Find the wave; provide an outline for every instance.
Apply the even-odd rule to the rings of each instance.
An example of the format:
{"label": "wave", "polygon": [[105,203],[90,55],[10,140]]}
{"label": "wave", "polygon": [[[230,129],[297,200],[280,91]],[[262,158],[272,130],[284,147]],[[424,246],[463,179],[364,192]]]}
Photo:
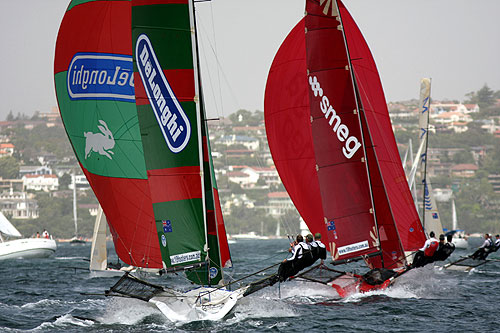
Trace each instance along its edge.
{"label": "wave", "polygon": [[89,327],[94,325],[94,321],[84,318],[78,318],[73,316],[69,314],[64,315],[56,318],[54,322],[44,322],[34,329],[35,331],[40,330],[45,330],[53,328],[58,328],[56,329],[64,328],[68,328],[72,326],[83,327]]}

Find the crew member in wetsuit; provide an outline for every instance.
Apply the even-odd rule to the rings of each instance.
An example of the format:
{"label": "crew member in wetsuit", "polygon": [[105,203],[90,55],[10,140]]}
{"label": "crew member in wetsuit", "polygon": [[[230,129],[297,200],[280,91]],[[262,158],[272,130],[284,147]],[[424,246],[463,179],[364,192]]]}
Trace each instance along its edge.
{"label": "crew member in wetsuit", "polygon": [[481,260],[485,260],[489,253],[492,252],[494,245],[493,241],[491,240],[490,236],[487,232],[484,236],[485,240],[481,246],[470,256],[472,259]]}
{"label": "crew member in wetsuit", "polygon": [[497,252],[500,248],[500,235],[498,234],[495,236],[496,238],[494,245],[494,251],[492,252]]}
{"label": "crew member in wetsuit", "polygon": [[314,252],[312,242],[313,244],[313,238],[312,234],[308,234],[307,236],[306,234],[306,241],[307,249],[304,249],[303,253],[303,257],[302,259],[304,268],[313,265],[317,258],[314,257]]}
{"label": "crew member in wetsuit", "polygon": [[307,244],[305,244],[302,235],[298,235],[295,242],[290,244],[291,248],[289,250],[292,254],[291,258],[284,259],[280,265],[278,271],[278,277],[280,282],[284,282],[288,278],[296,274],[305,267],[303,261],[302,261],[304,250],[308,249]]}
{"label": "crew member in wetsuit", "polygon": [[[447,235],[447,242],[442,244],[441,245],[441,241],[439,247],[436,251],[434,255],[434,261],[443,261],[447,259],[453,252],[455,249],[455,244],[452,243],[452,238],[454,237],[450,234],[451,235]],[[440,242],[441,240],[441,236],[443,236],[443,241],[444,239],[444,235],[440,235]]]}
{"label": "crew member in wetsuit", "polygon": [[412,264],[411,268],[422,267],[431,262],[432,262],[432,258],[435,252],[438,247],[438,242],[433,231],[429,233],[430,238],[426,240],[423,247],[417,251],[413,260],[413,264]]}
{"label": "crew member in wetsuit", "polygon": [[326,247],[321,241],[321,235],[320,233],[316,233],[314,237],[314,242],[313,240],[310,244],[311,246],[314,259],[314,263],[317,259],[321,259],[321,264],[323,264],[327,254]]}

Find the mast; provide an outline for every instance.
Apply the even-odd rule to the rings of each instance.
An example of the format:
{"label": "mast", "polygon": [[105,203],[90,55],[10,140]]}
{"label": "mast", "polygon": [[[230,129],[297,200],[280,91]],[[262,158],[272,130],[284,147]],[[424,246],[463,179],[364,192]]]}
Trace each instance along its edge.
{"label": "mast", "polygon": [[75,240],[78,236],[77,215],[77,205],[76,186],[76,177],[74,172],[72,173],[73,189],[73,213],[75,232]]}
{"label": "mast", "polygon": [[[212,180],[213,162],[211,156],[208,128],[206,121],[202,83],[198,36],[197,32],[196,11],[194,1],[190,1],[190,7],[192,4],[192,9],[194,32],[194,59],[196,64],[195,68],[197,79],[197,88],[199,92],[199,104],[197,104],[198,117],[200,118],[199,134],[200,143],[201,147],[206,147],[207,160],[206,162],[208,167],[207,170],[204,169],[205,165],[203,148],[200,149],[202,170],[202,188],[204,196],[203,198],[205,237],[207,257],[208,267],[208,284],[211,285],[211,275],[210,266],[211,268],[210,248],[208,236],[208,222],[206,198],[205,179],[209,179],[208,186],[210,186],[210,199],[213,204],[216,241],[217,250],[219,262],[216,263],[220,272],[223,281],[224,278],[222,266],[219,236],[217,210],[217,203],[213,189],[215,184],[212,184]],[[204,135],[206,139],[206,146],[202,144]]]}

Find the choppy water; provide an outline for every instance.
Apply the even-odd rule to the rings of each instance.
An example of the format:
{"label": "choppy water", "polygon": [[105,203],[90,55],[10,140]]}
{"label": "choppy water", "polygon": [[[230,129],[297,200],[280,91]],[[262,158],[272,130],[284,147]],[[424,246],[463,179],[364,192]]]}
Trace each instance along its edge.
{"label": "choppy water", "polygon": [[[437,269],[419,269],[402,276],[395,285],[386,291],[355,295],[347,299],[339,299],[331,288],[303,282],[282,283],[280,293],[276,285],[241,300],[234,310],[221,322],[197,322],[176,326],[164,318],[159,311],[142,301],[119,298],[109,298],[81,295],[80,293],[101,293],[112,285],[117,278],[91,278],[88,272],[67,267],[87,268],[90,245],[72,246],[68,244],[60,244],[55,257],[41,260],[17,260],[0,262],[0,332],[37,331],[55,331],[74,332],[85,331],[108,332],[179,331],[255,331],[288,332],[293,331],[324,332],[388,332],[471,331],[498,330],[498,313],[500,301],[500,263],[491,263],[472,273],[441,271]],[[287,255],[280,251],[287,246],[286,240],[242,240],[230,245],[235,267],[231,273],[236,278],[281,260]],[[472,251],[457,250],[452,257],[458,257]]]}

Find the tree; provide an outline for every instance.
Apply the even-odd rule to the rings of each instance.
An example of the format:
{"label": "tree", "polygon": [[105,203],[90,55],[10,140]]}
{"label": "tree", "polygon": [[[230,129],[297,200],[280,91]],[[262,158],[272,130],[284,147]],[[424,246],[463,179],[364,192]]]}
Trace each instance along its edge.
{"label": "tree", "polygon": [[59,179],[59,185],[61,190],[64,189],[68,189],[68,185],[72,182],[71,175],[67,174],[69,173],[64,173]]}
{"label": "tree", "polygon": [[19,174],[19,163],[14,157],[10,156],[6,156],[1,158],[0,159],[0,177],[7,179],[18,178]]}

